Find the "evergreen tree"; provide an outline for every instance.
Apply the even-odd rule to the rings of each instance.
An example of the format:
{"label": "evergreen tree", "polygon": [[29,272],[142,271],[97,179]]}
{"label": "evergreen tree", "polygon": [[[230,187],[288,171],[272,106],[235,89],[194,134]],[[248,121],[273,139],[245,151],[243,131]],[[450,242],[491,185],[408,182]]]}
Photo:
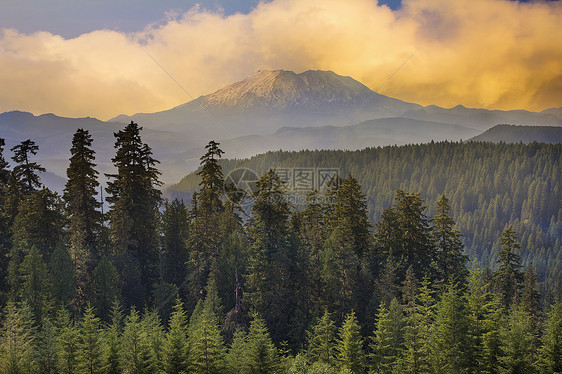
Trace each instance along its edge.
{"label": "evergreen tree", "polygon": [[365,366],[365,355],[363,349],[363,339],[360,333],[360,327],[353,311],[345,317],[346,318],[339,331],[339,335],[336,348],[337,354],[337,362],[339,367],[345,370],[349,370],[353,373],[363,373]]}
{"label": "evergreen tree", "polygon": [[102,351],[100,335],[101,334],[100,325],[100,319],[96,317],[92,306],[86,305],[80,326],[80,339],[79,343],[80,361],[81,372],[91,374],[100,373],[102,368]]}
{"label": "evergreen tree", "polygon": [[521,298],[521,303],[526,311],[531,317],[533,321],[533,325],[539,330],[541,322],[541,317],[540,302],[541,296],[537,288],[537,278],[536,271],[532,263],[527,270],[524,275],[524,281]]}
{"label": "evergreen tree", "polygon": [[246,353],[245,351],[246,361],[245,373],[257,374],[276,373],[281,371],[280,361],[278,351],[272,341],[264,320],[255,315],[253,320],[251,322],[249,332],[247,336]]}
{"label": "evergreen tree", "polygon": [[233,340],[227,355],[226,356],[226,362],[227,368],[229,373],[236,374],[243,374],[248,366],[247,361],[248,360],[247,353],[247,334],[242,330],[238,330],[234,332]]}
{"label": "evergreen tree", "polygon": [[102,203],[96,200],[98,183],[97,178],[98,173],[94,168],[95,151],[91,149],[92,143],[92,138],[87,129],[78,129],[73,136],[70,161],[67,171],[67,181],[63,196],[66,204],[66,209],[69,219],[70,251],[73,262],[74,275],[76,279],[76,290],[73,302],[75,309],[80,311],[85,302],[84,298],[91,285],[91,274],[99,257],[96,251],[97,239],[101,229],[102,217],[99,209]]}
{"label": "evergreen tree", "polygon": [[121,355],[120,338],[122,330],[122,321],[123,317],[121,307],[118,301],[116,300],[112,303],[111,314],[111,324],[106,328],[104,336],[104,351],[102,356],[103,360],[103,371],[108,374],[118,374],[122,372],[121,360],[120,353]]}
{"label": "evergreen tree", "polygon": [[16,164],[12,172],[17,183],[18,189],[20,191],[25,195],[37,190],[41,186],[40,179],[38,172],[45,172],[46,170],[37,163],[31,161],[31,156],[36,155],[39,148],[34,141],[28,139],[11,148],[11,150],[14,154],[12,158]]}
{"label": "evergreen tree", "polygon": [[223,372],[225,367],[224,360],[225,353],[224,344],[221,336],[217,317],[213,309],[213,301],[208,293],[201,309],[196,311],[199,315],[191,319],[189,329],[190,333],[188,338],[189,348],[188,356],[192,371],[199,373],[219,373]]}
{"label": "evergreen tree", "polygon": [[124,329],[121,338],[121,349],[120,354],[122,361],[122,367],[126,368],[127,372],[138,374],[143,374],[152,372],[151,352],[146,331],[142,326],[139,314],[133,307],[126,319]]}
{"label": "evergreen tree", "polygon": [[186,264],[188,260],[188,250],[186,244],[188,237],[188,213],[183,201],[175,199],[170,203],[166,202],[164,211],[162,215],[162,249],[164,254],[162,261],[162,272],[164,275],[164,281],[180,287],[186,279],[187,275],[186,270]]}
{"label": "evergreen tree", "polygon": [[283,193],[281,181],[274,171],[270,170],[258,181],[258,189],[255,194],[255,200],[252,210],[253,214],[249,223],[249,236],[252,244],[249,249],[249,256],[248,273],[246,277],[246,297],[251,307],[264,318],[268,326],[272,326],[272,335],[275,340],[280,340],[286,333],[293,303],[291,286],[292,254],[292,249],[288,240],[288,227],[289,205]]}
{"label": "evergreen tree", "polygon": [[187,356],[188,352],[186,340],[187,340],[187,323],[186,316],[181,299],[177,298],[174,306],[174,310],[170,318],[168,331],[163,346],[163,366],[166,373],[173,374],[178,374],[187,372],[188,364],[188,360]]}
{"label": "evergreen tree", "polygon": [[51,276],[52,290],[53,297],[57,304],[65,306],[69,305],[70,302],[75,293],[75,283],[72,260],[66,246],[58,244],[51,256],[49,264],[49,268]]}
{"label": "evergreen tree", "polygon": [[307,342],[308,350],[307,352],[311,362],[322,362],[328,365],[333,365],[335,356],[336,328],[334,323],[331,319],[327,309],[325,309],[324,313],[321,317],[309,332]]}
{"label": "evergreen tree", "polygon": [[352,310],[358,310],[362,313],[366,308],[371,293],[369,267],[367,260],[371,255],[372,249],[371,235],[369,231],[370,225],[367,216],[365,197],[357,180],[350,175],[346,178],[340,179],[339,188],[334,191],[335,199],[328,215],[330,235],[324,246],[324,264],[323,275],[326,291],[325,306],[335,305],[337,314],[336,319],[340,320]]}
{"label": "evergreen tree", "polygon": [[4,310],[4,315],[0,343],[0,370],[4,373],[29,373],[33,371],[33,360],[36,341],[34,334],[33,322],[29,308],[25,302],[18,307],[14,302],[8,302]]}
{"label": "evergreen tree", "polygon": [[106,190],[109,195],[106,199],[111,205],[109,216],[111,227],[111,236],[121,281],[123,282],[123,295],[127,305],[142,305],[146,296],[150,295],[153,285],[157,278],[157,265],[158,245],[156,232],[158,207],[160,202],[160,191],[156,188],[162,183],[157,179],[160,173],[154,166],[159,162],[152,157],[152,152],[149,146],[142,142],[140,135],[142,128],[132,121],[124,130],[115,133],[116,140],[115,145],[117,152],[112,161],[117,170],[117,174],[107,174],[109,181]]}
{"label": "evergreen tree", "polygon": [[30,308],[36,320],[40,323],[44,316],[50,309],[51,289],[51,284],[48,275],[47,267],[41,255],[35,247],[32,247],[30,251],[24,259],[20,268],[20,276],[22,280],[22,286],[20,290],[20,298],[26,301]]}
{"label": "evergreen tree", "polygon": [[562,302],[559,300],[556,304],[552,305],[550,312],[549,312],[544,331],[538,364],[541,373],[562,373]]}
{"label": "evergreen tree", "polygon": [[500,372],[505,373],[534,373],[534,368],[533,364],[536,360],[536,348],[534,344],[533,328],[531,325],[531,320],[529,315],[521,306],[515,306],[512,310],[509,316],[507,328],[502,332],[501,339],[501,347],[503,355],[500,358]]}
{"label": "evergreen tree", "polygon": [[146,338],[149,349],[149,367],[148,371],[156,373],[161,372],[163,361],[163,344],[165,340],[165,335],[162,326],[158,311],[154,310],[145,310],[143,316],[141,325],[146,332]]}
{"label": "evergreen tree", "polygon": [[498,269],[494,273],[495,286],[502,298],[503,307],[507,309],[511,306],[514,299],[517,295],[521,284],[523,280],[523,274],[520,269],[521,267],[520,257],[515,252],[521,247],[517,241],[515,232],[512,226],[508,226],[503,232],[501,240],[501,248],[497,259]]}
{"label": "evergreen tree", "polygon": [[468,257],[464,253],[464,247],[461,241],[461,233],[454,228],[455,223],[449,215],[450,208],[447,197],[443,193],[436,204],[436,208],[437,214],[430,220],[433,224],[432,231],[432,238],[437,252],[435,260],[437,279],[443,282],[458,282],[463,283],[466,281],[467,271],[465,264]]}
{"label": "evergreen tree", "polygon": [[7,287],[7,278],[8,256],[11,245],[10,225],[11,221],[8,210],[7,201],[9,198],[8,192],[10,176],[9,164],[5,159],[3,153],[6,139],[0,138],[0,299],[4,298]]}
{"label": "evergreen tree", "polygon": [[59,357],[59,372],[66,374],[73,374],[77,372],[80,364],[80,332],[71,320],[69,313],[64,309],[59,309],[57,320],[59,335],[58,339],[59,343],[58,355]]}
{"label": "evergreen tree", "polygon": [[403,338],[404,317],[402,309],[396,298],[393,298],[387,311],[384,302],[381,302],[377,316],[377,320],[374,333],[370,340],[372,340],[370,345],[372,353],[370,354],[371,368],[371,372],[376,373],[392,373],[393,369],[402,350]]}
{"label": "evergreen tree", "polygon": [[403,356],[399,363],[399,371],[405,373],[421,373],[430,371],[430,364],[429,359],[431,328],[434,316],[435,303],[433,292],[429,286],[429,280],[426,276],[412,299],[408,296],[405,308],[404,345]]}
{"label": "evergreen tree", "polygon": [[398,279],[403,281],[406,268],[412,266],[415,276],[420,279],[426,276],[434,277],[430,270],[430,266],[435,258],[434,248],[432,244],[431,233],[427,218],[424,213],[425,207],[424,202],[420,197],[419,193],[406,193],[399,189],[396,193],[396,223],[400,233],[400,237],[398,245],[393,254],[399,263],[404,263],[405,267],[402,272],[398,271]]}
{"label": "evergreen tree", "polygon": [[119,281],[117,270],[106,256],[103,256],[97,266],[93,273],[92,279],[93,281],[93,293],[94,305],[100,316],[104,320],[108,320],[113,302],[118,298],[120,294],[118,285]]}
{"label": "evergreen tree", "polygon": [[58,342],[59,330],[50,318],[45,318],[42,324],[41,330],[38,336],[37,353],[37,362],[40,374],[54,374],[58,373]]}
{"label": "evergreen tree", "polygon": [[[200,159],[201,163],[201,168],[197,175],[201,176],[200,190],[197,196],[198,200],[198,205],[193,204],[192,215],[188,245],[190,254],[190,264],[193,274],[190,287],[191,297],[195,303],[199,297],[204,296],[204,288],[207,283],[210,272],[214,269],[216,270],[220,247],[219,215],[224,211],[224,205],[221,199],[223,192],[224,180],[221,167],[218,162],[224,152],[219,148],[220,144],[211,140],[206,147],[207,151]],[[218,274],[213,274],[214,278]]]}
{"label": "evergreen tree", "polygon": [[489,304],[487,313],[483,323],[484,333],[482,339],[482,356],[480,366],[482,372],[489,374],[500,373],[499,361],[503,355],[502,348],[502,331],[507,329],[504,313],[502,306],[502,302],[499,296],[494,295],[494,296]]}
{"label": "evergreen tree", "polygon": [[434,373],[460,373],[469,372],[471,364],[470,360],[471,356],[470,348],[472,347],[469,332],[469,321],[465,311],[465,305],[456,285],[450,283],[441,295],[441,299],[436,306],[435,320],[432,327],[432,331],[430,341],[430,355]]}

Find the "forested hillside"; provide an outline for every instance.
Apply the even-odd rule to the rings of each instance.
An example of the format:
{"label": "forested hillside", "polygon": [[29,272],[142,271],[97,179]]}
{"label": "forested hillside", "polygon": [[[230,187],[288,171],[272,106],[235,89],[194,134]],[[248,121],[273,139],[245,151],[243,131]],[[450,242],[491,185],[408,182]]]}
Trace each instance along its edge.
{"label": "forested hillside", "polygon": [[[115,135],[114,175],[109,173],[104,195],[110,210],[102,212],[92,136],[81,128],[73,136],[65,191],[62,197],[42,186],[38,173],[45,169],[33,160],[39,149],[31,139],[12,147],[11,162],[4,154],[4,141],[0,138],[0,304],[2,311],[0,335],[0,373],[418,373],[507,372],[546,373],[561,372],[562,297],[560,287],[560,145],[494,145],[490,143],[447,143],[371,149],[357,152],[277,152],[239,162],[222,161],[221,145],[211,140],[202,156],[196,189],[188,202],[161,199],[158,162],[141,136],[142,128],[132,122]],[[288,169],[306,176],[321,169],[330,172],[321,185],[287,184],[284,174]],[[230,171],[242,165],[259,173],[253,182],[231,179]],[[540,262],[542,253],[551,263]]]}
{"label": "forested hillside", "polygon": [[[428,144],[371,148],[359,151],[329,151],[271,152],[245,160],[224,160],[222,164],[226,174],[235,168],[246,167],[261,175],[270,168],[336,168],[342,176],[352,175],[360,183],[365,194],[369,217],[372,222],[378,222],[384,209],[392,204],[396,189],[412,192],[419,192],[428,207],[426,214],[431,217],[435,212],[434,203],[442,193],[450,198],[451,214],[456,222],[456,227],[463,235],[462,239],[468,255],[493,267],[499,248],[499,237],[508,224],[512,224],[520,236],[522,261],[525,266],[534,265],[537,269],[540,282],[547,280],[548,287],[560,289],[562,274],[562,171],[561,167],[562,145],[532,143],[528,145],[518,144],[497,144],[478,142],[458,143],[443,142]],[[185,192],[195,190],[199,180],[196,174],[191,174],[166,191],[172,196],[186,196]]]}
{"label": "forested hillside", "polygon": [[562,127],[556,126],[519,126],[515,125],[501,124],[502,125],[497,125],[485,131],[481,134],[470,139],[470,141],[487,141],[495,143],[503,142],[510,143],[517,143],[521,142],[527,144],[532,142],[549,143],[562,143]]}

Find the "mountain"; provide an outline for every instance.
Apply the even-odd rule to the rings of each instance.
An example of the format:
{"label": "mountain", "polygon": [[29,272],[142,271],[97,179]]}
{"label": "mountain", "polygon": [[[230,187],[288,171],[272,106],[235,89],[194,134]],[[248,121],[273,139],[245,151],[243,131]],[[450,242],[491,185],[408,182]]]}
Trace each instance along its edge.
{"label": "mountain", "polygon": [[15,111],[0,114],[1,137],[6,138],[8,148],[28,138],[35,140],[40,147],[37,159],[51,172],[63,178],[66,173],[72,136],[77,128],[89,129],[93,136],[100,174],[113,171],[111,161],[114,154],[114,133],[133,120],[143,127],[142,139],[152,147],[156,159],[161,161],[162,180],[166,183],[175,182],[199,165],[199,158],[206,144],[212,139],[219,141],[229,157],[244,158],[272,150],[329,149],[345,149],[354,150],[372,146],[397,145],[435,141],[468,139],[500,123],[562,126],[562,108],[553,108],[542,112],[485,110],[459,106],[447,109],[434,106],[424,107],[378,94],[353,78],[339,75],[331,71],[310,70],[299,74],[290,71],[277,70],[258,72],[247,78],[169,110],[153,113],[141,113],[130,116],[120,116],[106,122],[91,118],[65,118],[50,114],[35,116],[29,113]]}
{"label": "mountain", "polygon": [[148,127],[158,129],[164,128],[178,132],[189,133],[195,140],[206,140],[213,138],[232,138],[248,135],[267,135],[283,127],[335,126],[353,125],[366,120],[385,117],[398,116],[405,112],[420,109],[419,105],[405,102],[378,94],[352,78],[338,75],[330,71],[308,71],[298,74],[291,71],[278,70],[272,71],[260,70],[252,76],[167,111],[147,114],[141,113],[130,116],[118,116],[111,121],[127,122],[133,119]]}
{"label": "mountain", "polygon": [[501,142],[512,143],[517,143],[521,142],[527,144],[532,142],[547,143],[562,143],[562,127],[542,126],[520,126],[503,124],[492,127],[481,134],[470,139],[470,141],[484,141],[497,143]]}
{"label": "mountain", "polygon": [[282,149],[286,151],[334,149],[356,150],[371,147],[390,145],[402,145],[416,143],[424,143],[435,141],[469,139],[480,131],[459,125],[457,125],[417,120],[408,118],[391,117],[371,120],[362,122],[356,125],[339,127],[333,126],[309,127],[300,128],[294,127],[284,127],[269,135],[252,135],[221,141],[221,148],[232,158],[241,158],[269,151]]}
{"label": "mountain", "polygon": [[498,124],[507,123],[515,125],[559,126],[562,126],[562,112],[558,109],[550,110],[546,110],[542,112],[533,112],[522,110],[510,110],[506,111],[481,109],[477,108],[467,108],[461,105],[456,106],[452,108],[443,108],[433,105],[429,106],[404,113],[403,117],[436,122],[455,124],[473,128],[480,130],[486,130]]}

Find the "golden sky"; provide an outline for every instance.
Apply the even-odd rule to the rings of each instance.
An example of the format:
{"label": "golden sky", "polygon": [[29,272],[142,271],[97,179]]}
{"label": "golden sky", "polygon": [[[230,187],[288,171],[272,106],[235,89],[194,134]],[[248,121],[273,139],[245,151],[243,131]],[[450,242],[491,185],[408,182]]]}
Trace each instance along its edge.
{"label": "golden sky", "polygon": [[244,78],[260,69],[282,69],[300,72],[311,69],[329,70],[355,78],[379,93],[424,105],[483,107],[491,109],[516,109],[539,110],[562,106],[562,1],[523,3],[501,0],[403,0],[401,9],[394,11],[371,0],[274,0],[258,5],[246,14],[225,15],[219,12],[194,8],[186,13],[168,13],[166,21],[146,26],[144,30],[133,33],[99,30],[68,39],[46,32],[25,34],[15,29],[1,29],[0,37],[0,111],[23,110],[39,114],[48,112],[71,117],[91,116],[106,119],[122,114],[165,110]]}

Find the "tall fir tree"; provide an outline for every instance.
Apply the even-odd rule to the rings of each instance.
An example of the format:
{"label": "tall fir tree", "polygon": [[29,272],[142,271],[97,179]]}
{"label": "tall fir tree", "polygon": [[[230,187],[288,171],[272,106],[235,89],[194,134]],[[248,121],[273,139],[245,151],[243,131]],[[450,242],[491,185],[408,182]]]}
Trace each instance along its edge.
{"label": "tall fir tree", "polygon": [[224,205],[221,198],[224,191],[224,180],[219,160],[224,152],[219,148],[220,144],[211,140],[206,147],[206,153],[200,158],[201,168],[197,175],[201,176],[200,189],[197,195],[197,204],[193,204],[191,218],[190,231],[188,243],[190,257],[191,279],[189,288],[193,302],[204,296],[204,288],[212,271],[216,281],[217,262],[220,250],[219,216],[224,210]]}
{"label": "tall fir tree", "polygon": [[455,284],[450,283],[441,295],[441,298],[436,306],[435,316],[430,339],[430,356],[431,364],[435,373],[460,373],[469,372],[471,365],[471,353],[472,343],[470,338],[468,317],[466,313],[464,301]]}
{"label": "tall fir tree", "polygon": [[95,315],[93,307],[89,304],[85,307],[83,316],[79,326],[80,334],[79,346],[80,362],[80,371],[87,374],[92,374],[101,373],[103,364],[102,357],[102,349],[101,336],[100,319]]}
{"label": "tall fir tree", "polygon": [[436,203],[436,215],[429,221],[433,224],[431,234],[435,248],[436,280],[444,283],[451,282],[465,283],[468,273],[466,267],[466,263],[468,256],[464,254],[464,247],[461,240],[461,235],[459,231],[454,228],[455,222],[449,214],[450,208],[447,196],[441,195]]}
{"label": "tall fir tree", "polygon": [[493,273],[495,286],[501,296],[503,307],[507,310],[511,307],[514,300],[517,297],[525,275],[521,271],[521,263],[520,256],[515,252],[519,250],[520,246],[517,240],[515,231],[510,224],[503,232],[501,240],[501,247],[496,262],[499,268]]}
{"label": "tall fir tree", "polygon": [[34,371],[34,358],[37,340],[34,331],[34,322],[32,318],[30,309],[25,302],[19,306],[13,302],[8,302],[3,312],[4,316],[1,332],[0,347],[0,370],[5,373],[30,373]]}
{"label": "tall fir tree", "polygon": [[429,279],[427,277],[422,280],[420,287],[411,287],[412,293],[404,293],[406,303],[404,308],[405,312],[404,341],[404,349],[403,354],[398,364],[398,368],[399,372],[408,373],[422,373],[430,371],[430,359],[429,361],[431,327],[433,322],[435,311],[435,304],[434,293],[430,287]]}
{"label": "tall fir tree", "polygon": [[174,310],[171,315],[168,325],[168,331],[166,335],[166,339],[163,344],[163,366],[166,373],[173,374],[180,374],[188,371],[188,357],[187,334],[187,321],[186,314],[183,307],[183,303],[180,298],[177,298],[174,306]]}
{"label": "tall fir tree", "polygon": [[377,315],[377,317],[374,334],[371,338],[370,348],[371,346],[370,362],[371,372],[376,373],[392,373],[402,351],[403,339],[404,317],[402,308],[396,298],[391,300],[388,310],[382,301]]}
{"label": "tall fir tree", "polygon": [[271,170],[262,176],[258,183],[258,189],[255,194],[255,199],[252,209],[253,214],[250,220],[248,230],[251,243],[249,250],[249,261],[246,279],[246,291],[245,295],[251,308],[262,316],[270,328],[274,340],[279,340],[286,334],[293,304],[291,286],[292,250],[288,238],[288,230],[289,204],[285,198],[281,181],[275,171]]}
{"label": "tall fir tree", "polygon": [[85,304],[87,295],[91,294],[91,275],[99,259],[97,251],[97,240],[102,226],[101,203],[96,199],[98,183],[97,178],[98,173],[95,169],[95,153],[92,147],[92,138],[87,129],[78,129],[73,136],[72,142],[70,162],[66,172],[68,178],[63,195],[66,205],[66,210],[69,221],[69,236],[70,246],[69,250],[73,261],[74,274],[76,281],[76,289],[73,301],[74,308],[79,312]]}
{"label": "tall fir tree", "polygon": [[537,361],[537,353],[533,328],[530,316],[520,305],[514,305],[508,318],[508,322],[506,328],[501,333],[501,343],[502,355],[499,359],[500,363],[500,372],[511,373],[534,373],[534,368],[533,364]]}
{"label": "tall fir tree", "polygon": [[324,306],[335,305],[336,321],[343,321],[344,316],[355,310],[362,316],[370,298],[371,271],[368,260],[372,252],[372,243],[367,214],[365,197],[357,180],[350,175],[346,178],[340,178],[337,189],[332,193],[335,198],[328,210],[328,224],[329,236],[325,243],[323,255],[324,259],[323,276],[325,291]]}
{"label": "tall fir tree", "polygon": [[244,372],[254,374],[261,374],[281,372],[281,363],[279,353],[272,340],[264,320],[256,314],[250,324],[249,332],[247,338],[245,357],[246,356]]}
{"label": "tall fir tree", "polygon": [[365,366],[365,354],[363,348],[363,339],[360,332],[360,327],[354,312],[353,311],[347,315],[345,320],[339,331],[336,349],[337,353],[336,357],[338,366],[343,370],[348,370],[354,373],[363,373]]}
{"label": "tall fir tree", "polygon": [[28,194],[36,190],[41,186],[39,172],[44,172],[47,170],[38,164],[38,163],[31,161],[31,156],[36,155],[39,148],[34,141],[28,139],[11,148],[11,151],[15,154],[11,157],[16,164],[12,171],[14,177],[17,184],[18,190],[24,194]]}
{"label": "tall fir tree", "polygon": [[562,301],[558,300],[555,304],[551,306],[545,326],[544,333],[542,337],[542,343],[538,362],[538,366],[541,373],[562,373]]}
{"label": "tall fir tree", "polygon": [[123,294],[126,305],[133,305],[142,306],[145,300],[151,293],[152,288],[157,279],[157,270],[156,266],[158,255],[157,220],[161,194],[157,187],[162,183],[158,179],[160,173],[155,166],[159,162],[152,157],[152,151],[148,145],[142,142],[140,135],[142,128],[132,121],[125,129],[115,133],[116,140],[115,144],[116,154],[112,161],[117,170],[117,174],[105,174],[109,179],[106,190],[108,194],[106,199],[111,205],[109,213],[109,218],[111,225],[111,237],[117,266],[123,286]]}
{"label": "tall fir tree", "polygon": [[331,320],[330,315],[327,309],[325,309],[324,313],[308,333],[307,346],[307,352],[311,362],[321,362],[329,365],[333,365],[335,361],[336,331],[335,323]]}
{"label": "tall fir tree", "polygon": [[188,216],[188,212],[186,207],[182,201],[175,199],[170,203],[166,202],[164,208],[161,221],[162,229],[162,241],[161,245],[163,253],[162,264],[162,272],[164,275],[164,281],[179,287],[183,284],[187,276],[187,269],[186,264],[189,258],[187,246],[187,242],[189,230]]}
{"label": "tall fir tree", "polygon": [[9,184],[10,176],[9,163],[5,160],[4,153],[5,139],[0,138],[0,300],[5,299],[8,286],[7,282],[8,256],[11,245],[10,225],[11,221],[9,211],[7,205]]}

